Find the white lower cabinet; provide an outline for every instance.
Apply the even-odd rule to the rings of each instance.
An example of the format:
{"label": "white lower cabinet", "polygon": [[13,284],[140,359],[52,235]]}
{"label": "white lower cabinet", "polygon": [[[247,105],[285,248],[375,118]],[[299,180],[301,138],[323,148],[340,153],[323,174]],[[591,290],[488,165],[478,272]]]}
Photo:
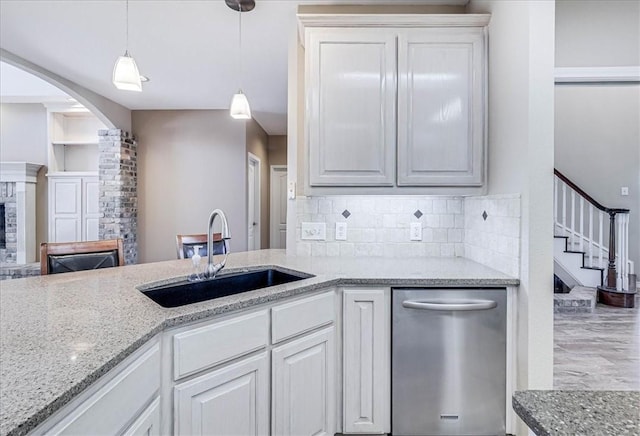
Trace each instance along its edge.
{"label": "white lower cabinet", "polygon": [[123,436],[160,436],[161,433],[160,428],[161,417],[160,410],[160,399],[158,396],[136,420],[123,434]]}
{"label": "white lower cabinet", "polygon": [[344,433],[365,433],[370,434],[390,432],[390,348],[389,334],[390,330],[389,289],[366,289],[345,289],[343,295],[343,421]]}
{"label": "white lower cabinet", "polygon": [[227,367],[212,371],[205,375],[176,386],[174,398],[175,404],[174,428],[177,435],[245,436],[269,434],[269,369],[267,351],[258,355],[244,359]]}
{"label": "white lower cabinet", "polygon": [[158,394],[160,390],[160,367],[161,363],[160,346],[157,339],[153,339],[151,343],[122,362],[71,402],[46,420],[31,433],[38,435],[104,435],[123,434],[134,435],[143,434],[148,435],[159,434],[159,414],[151,418],[152,422],[146,423],[145,416],[160,413],[151,409],[154,404],[158,407]]}
{"label": "white lower cabinet", "polygon": [[272,349],[272,435],[284,436],[319,435],[333,435],[335,431],[335,360],[334,327],[332,326]]}

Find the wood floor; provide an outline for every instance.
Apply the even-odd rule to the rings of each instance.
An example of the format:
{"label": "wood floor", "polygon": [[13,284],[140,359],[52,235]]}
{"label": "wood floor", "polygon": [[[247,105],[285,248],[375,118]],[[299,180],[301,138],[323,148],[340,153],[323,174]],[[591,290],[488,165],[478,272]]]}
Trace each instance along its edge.
{"label": "wood floor", "polygon": [[635,309],[614,308],[598,304],[594,313],[584,314],[560,313],[555,314],[554,329],[554,389],[579,390],[640,390],[640,310],[640,299],[636,299]]}

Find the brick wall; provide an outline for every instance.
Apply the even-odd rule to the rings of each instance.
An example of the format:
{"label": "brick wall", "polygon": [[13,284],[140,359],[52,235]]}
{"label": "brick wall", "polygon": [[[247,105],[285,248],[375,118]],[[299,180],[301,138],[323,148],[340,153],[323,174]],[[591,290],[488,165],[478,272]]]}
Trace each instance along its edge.
{"label": "brick wall", "polygon": [[138,254],[137,241],[137,143],[127,132],[117,129],[99,130],[99,157],[100,207],[101,215],[99,225],[99,239],[105,239],[122,238],[124,242],[124,255],[126,264],[136,263]]}

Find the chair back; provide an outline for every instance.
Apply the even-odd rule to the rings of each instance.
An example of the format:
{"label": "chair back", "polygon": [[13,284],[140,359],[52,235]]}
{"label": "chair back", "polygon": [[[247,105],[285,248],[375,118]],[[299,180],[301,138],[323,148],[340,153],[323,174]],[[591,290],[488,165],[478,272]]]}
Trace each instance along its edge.
{"label": "chair back", "polygon": [[[199,251],[200,256],[205,257],[208,255],[207,248],[207,234],[193,234],[189,235],[176,235],[176,246],[178,259],[190,259],[194,254],[196,246],[200,246]],[[214,233],[212,246],[213,248],[213,255],[224,254],[226,249],[224,240],[221,239],[221,233]]]}
{"label": "chair back", "polygon": [[45,275],[122,266],[124,265],[124,257],[123,240],[119,238],[110,240],[90,241],[55,243],[42,243],[40,249],[41,274]]}

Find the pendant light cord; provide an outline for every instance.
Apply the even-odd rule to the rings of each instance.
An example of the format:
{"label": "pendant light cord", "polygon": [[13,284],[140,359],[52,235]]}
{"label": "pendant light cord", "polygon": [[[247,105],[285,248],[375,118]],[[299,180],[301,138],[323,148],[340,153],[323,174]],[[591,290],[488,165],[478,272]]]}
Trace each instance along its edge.
{"label": "pendant light cord", "polygon": [[239,20],[239,87],[241,88],[243,68],[242,59],[242,7],[241,0],[238,0]]}
{"label": "pendant light cord", "polygon": [[126,0],[126,47],[126,52],[128,52],[129,42],[129,0]]}

